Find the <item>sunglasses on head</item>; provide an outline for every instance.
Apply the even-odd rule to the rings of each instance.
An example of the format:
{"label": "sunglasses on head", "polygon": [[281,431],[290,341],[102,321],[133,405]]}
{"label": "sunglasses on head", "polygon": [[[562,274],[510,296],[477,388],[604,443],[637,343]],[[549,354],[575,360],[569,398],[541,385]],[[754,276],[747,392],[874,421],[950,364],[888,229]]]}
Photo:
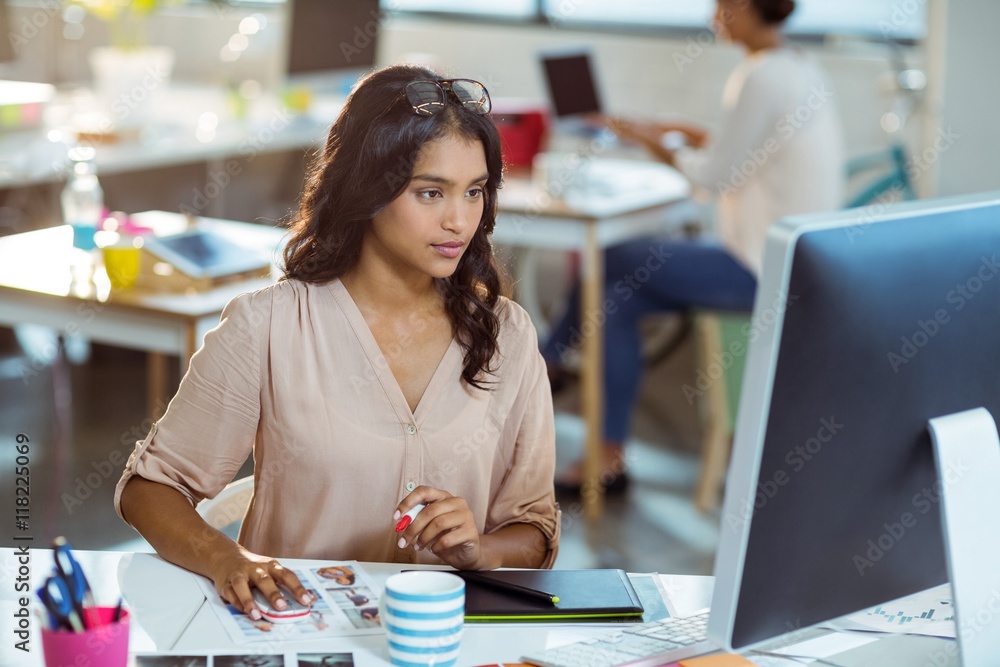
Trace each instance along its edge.
{"label": "sunglasses on head", "polygon": [[467,110],[480,115],[488,114],[491,109],[491,102],[487,89],[480,83],[470,79],[452,79],[443,81],[427,80],[419,80],[408,83],[403,91],[415,114],[429,116],[446,109],[449,93]]}

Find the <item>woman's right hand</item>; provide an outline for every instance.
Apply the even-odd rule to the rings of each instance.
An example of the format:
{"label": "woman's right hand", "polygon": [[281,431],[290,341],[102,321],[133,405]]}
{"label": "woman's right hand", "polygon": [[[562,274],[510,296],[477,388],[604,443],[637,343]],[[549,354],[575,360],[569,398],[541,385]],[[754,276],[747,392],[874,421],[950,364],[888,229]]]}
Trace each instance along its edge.
{"label": "woman's right hand", "polygon": [[261,613],[252,596],[252,589],[257,588],[263,593],[275,610],[284,610],[287,606],[282,589],[288,592],[305,605],[311,605],[315,597],[306,590],[296,575],[272,558],[255,554],[239,546],[236,550],[218,557],[217,561],[212,565],[211,576],[219,593],[226,601],[256,620],[261,619]]}
{"label": "woman's right hand", "polygon": [[[165,560],[212,579],[221,597],[257,621],[263,616],[251,597],[254,587],[261,591],[275,610],[287,608],[281,588],[308,606],[313,600],[296,576],[272,558],[252,553],[206,523],[183,494],[175,488],[134,475],[122,490],[120,503],[123,515],[150,543]],[[192,535],[200,536],[197,540],[191,540]]]}

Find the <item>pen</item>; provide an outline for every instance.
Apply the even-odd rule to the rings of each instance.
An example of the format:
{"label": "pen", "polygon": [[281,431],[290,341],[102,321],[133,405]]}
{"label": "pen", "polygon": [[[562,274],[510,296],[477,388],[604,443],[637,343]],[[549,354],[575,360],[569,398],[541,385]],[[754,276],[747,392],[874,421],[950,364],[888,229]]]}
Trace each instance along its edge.
{"label": "pen", "polygon": [[461,571],[460,576],[464,579],[495,587],[495,588],[556,604],[560,601],[559,597],[550,593],[513,583],[494,578],[479,572],[471,571]]}
{"label": "pen", "polygon": [[36,607],[33,610],[35,618],[38,622],[40,627],[47,630],[54,630],[56,629],[53,625],[51,618],[47,619],[43,616],[42,612]]}
{"label": "pen", "polygon": [[123,609],[123,598],[120,597],[113,613],[112,623],[118,623],[121,617]]}
{"label": "pen", "polygon": [[425,504],[418,504],[405,513],[398,521],[395,528],[395,532],[398,533],[404,530],[420,512],[425,508]]}

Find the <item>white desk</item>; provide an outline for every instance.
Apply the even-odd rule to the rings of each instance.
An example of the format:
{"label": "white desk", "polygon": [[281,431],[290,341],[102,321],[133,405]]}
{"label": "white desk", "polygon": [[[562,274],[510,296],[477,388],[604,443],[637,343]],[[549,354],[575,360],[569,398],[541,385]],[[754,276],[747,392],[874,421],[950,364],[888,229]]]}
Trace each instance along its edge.
{"label": "white desk", "polygon": [[[90,580],[98,604],[113,605],[122,594],[133,615],[129,648],[134,652],[249,653],[261,650],[262,644],[234,644],[208,607],[203,605],[205,599],[193,574],[165,562],[152,554],[117,552],[77,551],[77,558]],[[575,626],[563,625],[505,625],[467,624],[458,665],[466,666],[516,662],[524,653],[546,647],[551,637],[565,636]],[[950,662],[928,662],[931,656],[947,650],[948,641],[930,638],[893,636],[830,658],[845,667],[946,665]],[[356,667],[388,666],[384,635],[372,635],[296,642],[286,641],[263,649],[269,653],[304,651],[353,652]],[[665,586],[679,614],[686,615],[706,607],[711,597],[712,577],[661,574]],[[0,572],[5,586],[0,591],[0,613],[6,629],[18,605],[12,582],[19,568],[14,549],[0,549]],[[42,663],[40,640],[33,618],[30,655],[14,649],[14,637],[8,630],[0,647],[0,666],[40,667]],[[32,592],[52,569],[52,555],[48,549],[32,548],[30,554]],[[381,563],[363,563],[378,585],[404,566]],[[295,559],[282,559],[286,565],[296,566]]]}
{"label": "white desk", "polygon": [[[178,355],[181,375],[185,372],[190,358],[200,345],[206,332],[217,325],[225,305],[238,294],[267,286],[273,279],[241,281],[194,293],[163,293],[137,288],[112,292],[105,276],[96,275],[94,282],[73,279],[74,256],[80,255],[72,246],[72,231],[68,225],[0,237],[0,325],[12,326],[29,323],[53,327],[65,333],[79,334],[98,342],[149,352],[149,403],[151,416],[158,417],[165,409],[168,396],[165,355]],[[265,257],[274,255],[286,230],[259,225],[201,218],[199,224]],[[149,218],[142,219],[162,234],[181,231],[185,223],[180,215],[165,213],[165,218],[155,223]]]}
{"label": "white desk", "polygon": [[500,244],[560,250],[575,250],[581,252],[581,311],[582,355],[581,381],[583,402],[582,409],[587,428],[585,455],[583,504],[586,517],[595,518],[602,512],[603,488],[599,481],[603,426],[602,404],[603,386],[602,376],[604,293],[603,249],[629,240],[664,231],[668,208],[689,195],[689,182],[671,167],[657,163],[625,160],[593,159],[586,164],[577,187],[557,200],[545,194],[528,178],[508,177],[499,196],[499,212],[493,239]]}
{"label": "white desk", "polygon": [[[294,642],[284,641],[277,647],[264,643],[234,644],[209,607],[203,605],[205,599],[195,580],[195,575],[163,561],[155,554],[75,551],[78,560],[88,575],[98,604],[114,604],[122,594],[132,614],[130,650],[134,652],[173,651],[197,653],[224,653],[255,652],[266,646],[267,653],[306,651],[354,652],[356,667],[389,665],[384,634]],[[550,625],[497,626],[470,624],[465,628],[459,665],[495,664],[499,661],[514,662],[526,651],[545,647],[549,633],[566,631]],[[680,612],[692,612],[705,607],[711,591],[711,577],[677,576],[665,580]],[[40,641],[36,628],[32,638],[33,654],[27,657],[12,648],[12,640],[6,637],[0,648],[0,665],[42,666]],[[31,549],[32,590],[48,575],[52,566],[51,552],[46,549]],[[399,564],[363,563],[380,588],[388,577],[405,567]],[[0,548],[0,573],[17,572],[14,550]],[[0,599],[0,615],[9,620],[17,605],[6,585]],[[284,564],[294,566],[295,559],[281,559]],[[405,565],[409,569],[429,566]]]}

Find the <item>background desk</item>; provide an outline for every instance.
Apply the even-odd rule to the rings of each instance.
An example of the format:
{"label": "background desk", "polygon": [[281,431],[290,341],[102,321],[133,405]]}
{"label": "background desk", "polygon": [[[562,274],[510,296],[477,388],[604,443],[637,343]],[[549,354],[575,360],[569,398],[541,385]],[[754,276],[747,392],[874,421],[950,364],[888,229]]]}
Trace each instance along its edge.
{"label": "background desk", "polygon": [[[111,292],[105,275],[96,274],[93,285],[85,278],[74,281],[74,264],[81,254],[72,247],[72,230],[68,225],[0,237],[0,325],[11,326],[30,323],[53,327],[64,333],[78,334],[98,342],[149,352],[148,396],[149,414],[155,418],[162,414],[170,397],[164,355],[178,355],[181,375],[185,372],[190,358],[200,345],[206,332],[217,325],[223,308],[235,295],[264,287],[274,281],[267,279],[235,282],[209,290],[190,293],[163,293],[136,288]],[[260,225],[201,218],[198,224],[266,257],[273,256],[285,231]],[[160,234],[183,230],[185,223],[182,215],[168,214],[154,226]]]}
{"label": "background desk", "polygon": [[[194,574],[164,562],[153,554],[75,551],[90,580],[98,604],[114,604],[122,594],[133,615],[129,648],[134,652],[171,651],[197,653],[240,653],[266,644],[234,644],[205,603]],[[516,662],[524,653],[546,647],[550,634],[563,636],[575,626],[563,625],[485,625],[466,624],[458,665],[464,666]],[[958,662],[930,662],[931,656],[944,655],[951,643],[936,638],[893,636],[830,658],[833,662],[849,667],[917,667],[928,664],[944,667]],[[388,666],[384,634],[297,642],[282,642],[279,647],[267,646],[267,652],[304,651],[353,652],[356,667]],[[712,577],[661,574],[662,580],[679,614],[687,615],[707,606],[711,598]],[[0,592],[0,618],[10,619],[18,604],[11,584],[20,568],[13,549],[0,549],[0,572],[5,585]],[[33,619],[30,655],[13,649],[14,637],[10,632],[0,646],[0,666],[42,667],[40,639]],[[51,550],[30,549],[32,592],[48,574],[52,566]],[[377,584],[382,587],[387,577],[404,566],[384,563],[363,563]],[[296,566],[296,559],[281,559],[285,565]],[[408,570],[421,566],[406,565]]]}
{"label": "background desk", "polygon": [[[308,157],[324,143],[329,126],[339,113],[344,98],[318,98],[309,114],[293,114],[285,110],[275,95],[264,95],[253,103],[245,117],[235,117],[222,87],[174,84],[162,107],[156,109],[138,138],[127,136],[116,141],[111,136],[97,146],[96,164],[105,194],[105,202],[112,210],[135,211],[153,209],[192,211],[205,216],[235,220],[278,219],[292,206],[301,192]],[[86,92],[63,91],[48,109],[46,126],[38,129],[0,134],[0,204],[11,208],[0,219],[0,231],[26,231],[60,218],[58,195],[71,165],[67,157],[67,141],[74,135],[76,111],[88,107]]]}
{"label": "background desk", "polygon": [[[690,188],[687,180],[670,167],[657,163],[623,160],[594,159],[585,164],[573,185],[577,188],[568,190],[562,199],[553,199],[528,178],[508,177],[499,196],[499,214],[493,238],[495,242],[506,245],[580,252],[582,357],[581,380],[586,436],[584,476],[586,489],[595,491],[582,494],[586,517],[595,518],[602,512],[603,488],[598,480],[603,433],[603,337],[602,332],[604,268],[603,249],[626,241],[664,231],[669,207],[688,196]],[[542,317],[538,307],[532,307],[533,285],[529,285],[527,291],[518,298],[526,305],[534,321],[540,322]]]}

